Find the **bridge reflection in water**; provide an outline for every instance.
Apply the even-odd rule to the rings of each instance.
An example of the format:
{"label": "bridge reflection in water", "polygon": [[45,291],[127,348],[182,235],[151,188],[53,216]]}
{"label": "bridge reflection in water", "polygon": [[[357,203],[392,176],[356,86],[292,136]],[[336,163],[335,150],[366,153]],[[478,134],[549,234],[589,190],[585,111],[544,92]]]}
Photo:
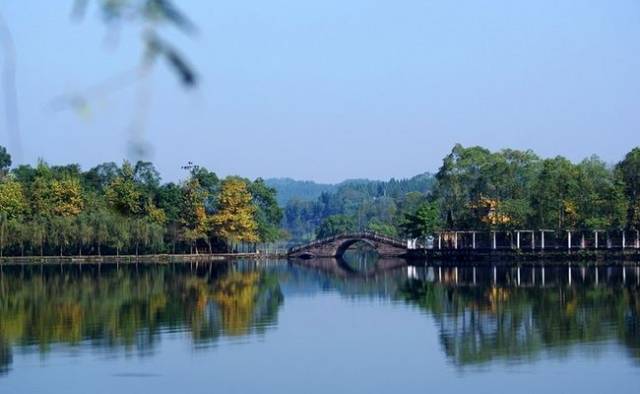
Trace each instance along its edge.
{"label": "bridge reflection in water", "polygon": [[[381,258],[361,265],[334,259],[297,260],[293,264],[282,261],[243,261],[232,264],[117,266],[30,267],[20,266],[6,267],[0,273],[0,371],[0,377],[12,369],[13,355],[37,343],[44,354],[58,344],[91,343],[91,349],[135,349],[147,355],[161,343],[161,337],[180,331],[201,350],[211,346],[225,345],[221,339],[269,335],[279,327],[279,316],[287,298],[303,303],[331,292],[343,297],[327,297],[326,302],[339,302],[345,297],[351,300],[383,300],[393,308],[409,307],[423,313],[436,324],[441,350],[454,365],[461,367],[497,360],[526,362],[536,357],[565,356],[569,348],[588,345],[589,352],[597,352],[599,344],[618,344],[640,367],[640,266],[501,265],[497,266],[449,265],[412,266],[402,259]],[[288,340],[271,335],[270,340]],[[388,313],[389,309],[381,308],[378,313]],[[332,338],[313,338],[324,342]],[[408,322],[396,321],[399,327]]]}

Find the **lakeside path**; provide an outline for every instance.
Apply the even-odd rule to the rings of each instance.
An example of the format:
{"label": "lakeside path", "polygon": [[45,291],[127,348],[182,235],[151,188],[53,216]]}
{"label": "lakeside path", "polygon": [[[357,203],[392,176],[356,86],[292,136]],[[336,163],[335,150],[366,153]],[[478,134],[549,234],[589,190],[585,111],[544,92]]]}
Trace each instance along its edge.
{"label": "lakeside path", "polygon": [[175,264],[206,263],[221,262],[238,259],[249,259],[258,260],[278,258],[286,258],[286,254],[276,253],[224,253],[220,254],[158,254],[146,255],[94,256],[8,256],[0,257],[0,266],[14,265],[81,264],[135,264],[139,263],[148,264]]}
{"label": "lakeside path", "polygon": [[[433,264],[438,265],[516,265],[520,264],[533,265],[557,264],[616,265],[640,265],[640,250],[634,249],[620,250],[560,250],[536,251],[502,250],[495,251],[478,249],[474,250],[453,250],[443,251],[418,249],[408,251],[406,255],[396,257],[396,259],[403,260],[409,265]],[[80,256],[6,256],[0,257],[0,266],[27,265],[71,265],[94,264],[168,264],[217,263],[245,259],[258,261],[276,259],[296,261],[304,265],[311,265],[315,259],[308,260],[293,257],[283,252],[277,253],[226,253],[204,254],[173,254]],[[322,260],[327,258],[318,258]]]}

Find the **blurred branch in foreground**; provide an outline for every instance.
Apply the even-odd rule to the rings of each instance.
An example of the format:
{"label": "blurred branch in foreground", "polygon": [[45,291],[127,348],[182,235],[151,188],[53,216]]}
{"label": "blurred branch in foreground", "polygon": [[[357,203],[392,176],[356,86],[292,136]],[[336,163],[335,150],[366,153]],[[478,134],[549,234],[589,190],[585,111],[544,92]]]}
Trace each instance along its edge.
{"label": "blurred branch in foreground", "polygon": [[11,147],[19,163],[22,153],[18,103],[17,98],[15,57],[15,47],[12,35],[1,13],[0,16],[0,46],[3,59],[2,72],[2,86],[6,128]]}
{"label": "blurred branch in foreground", "polygon": [[[196,32],[194,24],[169,0],[96,0],[102,15],[103,19],[108,26],[115,27],[122,23],[140,24],[144,49],[142,62],[151,63],[157,57],[162,57],[176,74],[183,86],[189,88],[197,85],[197,77],[194,69],[176,47],[159,35],[159,29],[164,26],[172,26],[187,34],[192,34]],[[87,11],[89,0],[75,0],[73,14],[75,18],[83,18]]]}
{"label": "blurred branch in foreground", "polygon": [[[196,87],[199,80],[194,69],[177,48],[159,34],[160,28],[166,26],[172,26],[187,34],[196,33],[195,25],[169,0],[94,0],[105,23],[110,28],[116,28],[123,23],[127,23],[139,26],[143,44],[143,48],[139,66],[115,76],[82,92],[61,95],[52,101],[51,106],[54,110],[71,109],[79,113],[88,113],[90,106],[90,102],[110,95],[124,88],[134,84],[138,85],[134,105],[135,112],[130,125],[131,133],[131,153],[138,157],[144,157],[148,151],[144,141],[144,127],[151,99],[150,87],[147,81],[157,59],[162,59],[176,75],[181,85],[186,88]],[[83,19],[88,11],[91,0],[75,0],[72,14],[74,18]]]}

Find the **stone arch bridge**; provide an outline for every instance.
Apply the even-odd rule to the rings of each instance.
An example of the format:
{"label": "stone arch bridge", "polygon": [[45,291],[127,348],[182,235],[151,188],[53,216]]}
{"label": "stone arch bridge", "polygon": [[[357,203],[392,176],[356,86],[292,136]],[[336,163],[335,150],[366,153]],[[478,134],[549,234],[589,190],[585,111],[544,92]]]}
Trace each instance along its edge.
{"label": "stone arch bridge", "polygon": [[360,242],[366,243],[376,250],[381,257],[391,257],[404,256],[408,251],[406,242],[401,240],[384,236],[371,232],[360,232],[356,233],[346,233],[327,238],[316,240],[307,244],[292,248],[288,251],[288,256],[292,258],[320,258],[324,257],[339,258],[354,244]]}

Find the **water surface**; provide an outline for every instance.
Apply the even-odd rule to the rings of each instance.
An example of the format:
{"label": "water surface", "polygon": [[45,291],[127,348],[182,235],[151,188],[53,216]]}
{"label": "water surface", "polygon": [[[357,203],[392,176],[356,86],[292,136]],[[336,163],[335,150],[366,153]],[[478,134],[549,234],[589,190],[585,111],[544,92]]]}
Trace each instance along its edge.
{"label": "water surface", "polygon": [[640,381],[640,268],[559,266],[472,267],[406,266],[402,260],[317,261],[310,267],[279,261],[176,265],[3,267],[0,276],[0,393],[213,393],[285,392],[298,393],[481,392],[494,393],[532,392],[563,393],[637,392]]}

